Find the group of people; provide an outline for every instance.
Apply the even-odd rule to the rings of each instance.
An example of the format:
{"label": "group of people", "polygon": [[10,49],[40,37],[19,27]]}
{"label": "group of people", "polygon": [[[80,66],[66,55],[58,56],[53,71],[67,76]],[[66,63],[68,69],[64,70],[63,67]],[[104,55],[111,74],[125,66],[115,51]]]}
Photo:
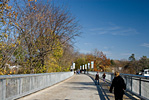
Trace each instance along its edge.
{"label": "group of people", "polygon": [[[99,85],[99,74],[98,71],[95,77],[95,84],[98,85]],[[105,83],[105,81],[106,73],[105,75],[105,72],[102,76]]]}
{"label": "group of people", "polygon": [[76,71],[75,69],[74,74],[80,74],[81,72],[79,69],[77,70]]}
{"label": "group of people", "polygon": [[[120,76],[119,72],[115,72],[114,74],[115,76],[113,80],[112,79],[112,83],[109,90],[111,94],[114,87],[114,92],[115,100],[123,100],[124,89],[125,91],[126,89],[126,85],[123,78]],[[99,85],[99,74],[98,71],[95,77],[95,84],[98,85]],[[105,81],[106,75],[105,72],[102,76],[104,83]]]}

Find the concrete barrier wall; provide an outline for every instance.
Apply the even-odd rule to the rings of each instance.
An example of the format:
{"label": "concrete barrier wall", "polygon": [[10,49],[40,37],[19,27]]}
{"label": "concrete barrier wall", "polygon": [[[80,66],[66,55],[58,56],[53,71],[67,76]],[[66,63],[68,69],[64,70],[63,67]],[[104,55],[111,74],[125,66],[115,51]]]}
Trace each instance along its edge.
{"label": "concrete barrier wall", "polygon": [[[137,75],[127,74],[120,74],[123,78],[126,84],[126,90],[132,93],[141,98],[147,100],[145,99],[149,99],[149,94],[148,96],[149,92],[149,77]],[[105,79],[111,82],[112,82],[113,78],[114,78],[114,74],[112,73],[107,73],[106,71],[106,77]],[[87,72],[92,75],[96,75],[97,72]],[[99,72],[99,77],[102,78],[103,72]]]}
{"label": "concrete barrier wall", "polygon": [[28,74],[12,75],[1,75],[0,78],[0,100],[11,100],[16,99],[18,98],[26,95],[37,91],[48,87],[53,85],[66,79],[70,77],[75,73],[71,72],[58,72],[56,73],[51,73],[35,74]]}

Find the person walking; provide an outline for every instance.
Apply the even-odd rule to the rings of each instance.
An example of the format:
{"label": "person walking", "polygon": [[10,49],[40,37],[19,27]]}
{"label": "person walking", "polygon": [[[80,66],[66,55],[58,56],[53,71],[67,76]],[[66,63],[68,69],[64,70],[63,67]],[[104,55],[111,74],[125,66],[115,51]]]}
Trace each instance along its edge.
{"label": "person walking", "polygon": [[123,100],[124,89],[125,91],[126,89],[126,85],[123,78],[119,75],[119,72],[115,72],[115,76],[113,80],[112,81],[112,85],[111,83],[110,90],[109,90],[112,94],[112,90],[114,86],[114,90],[115,100]]}
{"label": "person walking", "polygon": [[105,81],[106,73],[105,75],[105,72],[102,76],[105,83]]}
{"label": "person walking", "polygon": [[99,85],[99,74],[98,71],[95,77],[95,84],[98,85]]}

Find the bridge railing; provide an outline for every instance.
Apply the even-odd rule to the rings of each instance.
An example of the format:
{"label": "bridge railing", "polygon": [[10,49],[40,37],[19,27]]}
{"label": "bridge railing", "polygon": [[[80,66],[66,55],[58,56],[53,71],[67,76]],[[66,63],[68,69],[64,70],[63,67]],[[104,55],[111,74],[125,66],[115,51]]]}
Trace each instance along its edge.
{"label": "bridge railing", "polygon": [[[126,84],[126,90],[132,93],[133,94],[134,94],[139,97],[143,99],[149,99],[149,77],[145,76],[138,75],[126,74],[120,74],[123,78]],[[112,82],[113,78],[114,78],[114,74],[112,73],[105,72],[106,76],[106,80],[107,80],[111,82]],[[92,75],[96,75],[97,72],[87,72]],[[99,77],[102,78],[103,72],[99,72]]]}
{"label": "bridge railing", "polygon": [[51,73],[35,74],[28,74],[12,75],[1,75],[0,78],[0,100],[12,100],[26,95],[40,90],[48,87],[53,85],[66,79],[70,77],[75,73],[71,72],[58,72],[56,73]]}

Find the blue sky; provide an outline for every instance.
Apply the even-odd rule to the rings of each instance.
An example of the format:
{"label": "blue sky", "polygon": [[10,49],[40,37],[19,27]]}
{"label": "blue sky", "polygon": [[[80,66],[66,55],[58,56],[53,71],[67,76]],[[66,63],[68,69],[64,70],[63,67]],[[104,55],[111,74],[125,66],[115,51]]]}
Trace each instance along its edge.
{"label": "blue sky", "polygon": [[59,4],[63,4],[67,6],[72,14],[73,15],[75,16],[82,28],[80,31],[82,32],[81,37],[77,37],[76,39],[76,43],[74,45],[75,49],[81,53],[91,53],[95,48],[104,53],[108,58],[113,59],[121,60],[122,59],[127,59],[132,55],[130,54],[135,54],[135,58],[138,59],[143,56],[147,56],[149,59],[149,0],[57,0]]}
{"label": "blue sky", "polygon": [[133,53],[135,54],[135,58],[138,59],[143,56],[145,56],[149,57],[149,0],[63,0],[64,4],[68,5],[69,9],[70,7],[70,12],[78,19],[81,26],[82,24],[82,30],[81,28],[82,35],[76,39],[75,48],[77,50],[81,53],[89,53],[93,51],[96,47],[99,51],[103,51],[105,55],[106,54],[108,58],[113,59],[121,60],[124,59],[128,59],[131,54]]}

